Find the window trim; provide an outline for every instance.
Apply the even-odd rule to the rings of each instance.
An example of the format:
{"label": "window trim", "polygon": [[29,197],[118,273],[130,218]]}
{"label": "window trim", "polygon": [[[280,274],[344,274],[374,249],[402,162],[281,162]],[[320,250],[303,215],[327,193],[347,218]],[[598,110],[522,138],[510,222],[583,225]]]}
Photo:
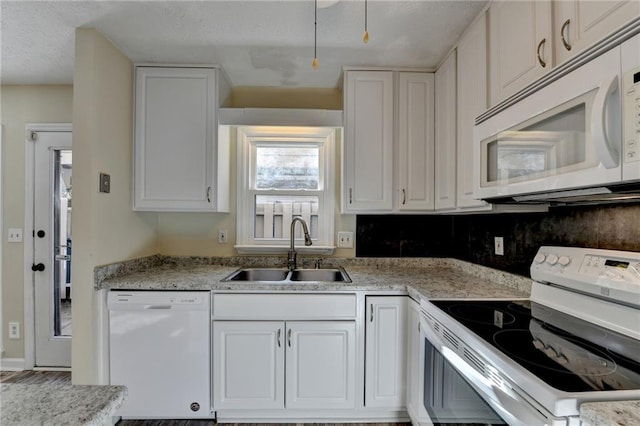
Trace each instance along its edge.
{"label": "window trim", "polygon": [[268,141],[278,142],[289,141],[293,144],[302,143],[321,144],[319,159],[320,175],[319,190],[302,190],[300,195],[318,195],[320,200],[318,237],[311,246],[304,246],[302,239],[296,239],[296,251],[303,253],[328,255],[334,253],[335,215],[335,158],[336,153],[335,128],[303,127],[242,126],[237,126],[237,209],[236,218],[237,240],[235,248],[241,254],[277,254],[286,253],[289,248],[289,240],[276,243],[255,238],[255,204],[252,198],[257,194],[272,195],[275,191],[265,190],[256,190],[253,184],[253,176],[255,160],[255,151],[252,147]]}

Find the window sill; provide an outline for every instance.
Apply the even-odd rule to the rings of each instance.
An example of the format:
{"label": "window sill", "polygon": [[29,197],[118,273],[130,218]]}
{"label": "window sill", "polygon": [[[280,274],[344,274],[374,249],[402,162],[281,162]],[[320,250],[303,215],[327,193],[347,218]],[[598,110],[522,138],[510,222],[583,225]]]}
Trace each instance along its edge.
{"label": "window sill", "polygon": [[[234,247],[239,254],[286,254],[289,250],[289,246],[258,245],[235,245]],[[308,246],[301,245],[295,247],[296,252],[300,254],[327,255],[333,254],[336,246],[314,246],[316,245]]]}

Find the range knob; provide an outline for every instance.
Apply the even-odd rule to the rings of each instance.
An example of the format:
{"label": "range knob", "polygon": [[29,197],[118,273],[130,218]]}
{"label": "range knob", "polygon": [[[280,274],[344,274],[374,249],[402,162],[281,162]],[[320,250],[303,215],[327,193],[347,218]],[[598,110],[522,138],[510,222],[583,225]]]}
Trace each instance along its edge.
{"label": "range knob", "polygon": [[544,262],[546,258],[545,254],[541,253],[538,253],[534,258],[534,262],[540,264]]}
{"label": "range knob", "polygon": [[565,256],[560,256],[558,260],[558,263],[563,266],[566,266],[570,264],[571,260],[569,257]]}
{"label": "range knob", "polygon": [[558,261],[558,256],[554,254],[549,254],[546,259],[546,262],[551,265],[555,265]]}

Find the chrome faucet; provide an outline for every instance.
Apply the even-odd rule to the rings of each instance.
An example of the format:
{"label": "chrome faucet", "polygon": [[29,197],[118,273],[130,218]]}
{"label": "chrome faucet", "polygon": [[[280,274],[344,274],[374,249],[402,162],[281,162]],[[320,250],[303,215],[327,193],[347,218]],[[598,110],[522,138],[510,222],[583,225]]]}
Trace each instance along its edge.
{"label": "chrome faucet", "polygon": [[312,241],[308,231],[308,227],[306,223],[301,217],[297,216],[292,219],[290,233],[290,249],[288,252],[287,266],[289,270],[297,269],[297,254],[295,250],[295,223],[300,222],[303,228],[304,238],[304,243],[306,247],[312,245]]}

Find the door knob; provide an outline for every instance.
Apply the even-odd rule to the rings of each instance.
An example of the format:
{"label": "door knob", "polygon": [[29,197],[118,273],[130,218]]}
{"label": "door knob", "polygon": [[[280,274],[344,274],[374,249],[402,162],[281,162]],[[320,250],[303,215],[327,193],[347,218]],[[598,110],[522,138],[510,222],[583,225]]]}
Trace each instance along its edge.
{"label": "door knob", "polygon": [[40,238],[44,238],[46,234],[44,230],[38,230],[37,232],[37,236]]}
{"label": "door knob", "polygon": [[45,270],[45,266],[43,263],[39,263],[37,264],[33,264],[31,268],[33,272],[38,271],[43,271]]}

